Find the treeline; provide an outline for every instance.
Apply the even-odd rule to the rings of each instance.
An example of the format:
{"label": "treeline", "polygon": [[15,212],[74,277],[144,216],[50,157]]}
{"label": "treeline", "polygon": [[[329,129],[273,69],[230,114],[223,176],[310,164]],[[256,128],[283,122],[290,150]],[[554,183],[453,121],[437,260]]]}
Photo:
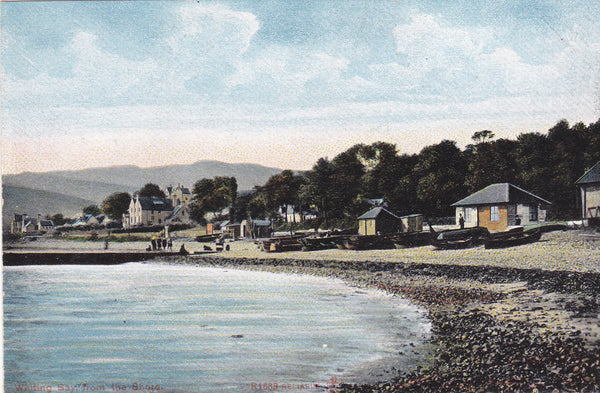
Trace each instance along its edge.
{"label": "treeline", "polygon": [[356,217],[369,209],[368,199],[384,198],[390,210],[398,214],[422,213],[429,218],[449,216],[453,215],[451,204],[492,183],[510,182],[553,202],[551,213],[556,219],[578,217],[579,200],[575,182],[585,171],[600,160],[600,120],[587,126],[581,122],[571,126],[563,119],[545,133],[523,133],[515,139],[495,139],[493,132],[486,130],[473,133],[473,142],[462,151],[454,141],[446,140],[426,147],[417,154],[400,154],[396,145],[383,142],[355,145],[332,159],[320,158],[311,170],[301,173],[286,170],[270,178],[263,186],[257,187],[250,193],[227,199],[233,203],[231,218],[237,221],[247,218],[279,217],[278,212],[313,212],[316,216],[313,226],[354,226]]}

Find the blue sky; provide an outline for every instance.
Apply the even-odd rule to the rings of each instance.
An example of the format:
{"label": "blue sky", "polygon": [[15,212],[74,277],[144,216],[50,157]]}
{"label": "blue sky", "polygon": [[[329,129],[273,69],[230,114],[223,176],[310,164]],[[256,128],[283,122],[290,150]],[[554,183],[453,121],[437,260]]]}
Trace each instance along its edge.
{"label": "blue sky", "polygon": [[40,171],[128,164],[147,166],[191,163],[205,158],[233,162],[253,162],[282,168],[307,169],[322,155],[330,158],[354,144],[382,140],[397,144],[399,152],[413,153],[444,138],[456,140],[463,147],[475,130],[490,129],[501,137],[515,138],[520,132],[545,131],[560,119],[590,123],[600,118],[600,3],[585,1],[270,1],[223,1],[31,2],[3,3],[1,8],[2,172]]}

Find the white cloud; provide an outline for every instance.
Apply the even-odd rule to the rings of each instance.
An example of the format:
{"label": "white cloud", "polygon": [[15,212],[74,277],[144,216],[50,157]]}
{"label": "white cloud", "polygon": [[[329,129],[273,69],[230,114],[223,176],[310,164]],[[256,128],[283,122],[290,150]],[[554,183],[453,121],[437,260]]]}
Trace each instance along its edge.
{"label": "white cloud", "polygon": [[432,15],[418,14],[412,18],[412,23],[398,26],[392,31],[396,41],[397,52],[407,56],[409,67],[428,71],[437,68],[453,68],[457,62],[461,62],[466,58],[472,58],[482,52],[483,43],[474,36],[469,31],[440,25]]}

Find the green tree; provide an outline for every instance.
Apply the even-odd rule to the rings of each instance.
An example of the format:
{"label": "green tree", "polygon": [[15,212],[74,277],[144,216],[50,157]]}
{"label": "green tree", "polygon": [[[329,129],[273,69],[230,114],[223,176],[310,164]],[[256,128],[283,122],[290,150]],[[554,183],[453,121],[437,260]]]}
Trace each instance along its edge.
{"label": "green tree", "polygon": [[500,139],[496,141],[487,141],[495,136],[491,131],[478,131],[473,135],[472,139],[480,142],[474,145],[469,145],[464,153],[468,166],[468,175],[466,181],[466,185],[469,192],[475,192],[491,184],[507,182],[514,183],[517,178],[517,164],[516,166],[518,147],[518,143],[514,141],[506,139]]}
{"label": "green tree", "polygon": [[336,156],[332,161],[332,171],[329,196],[331,202],[330,209],[332,216],[340,226],[348,226],[356,224],[356,217],[361,214],[363,209],[361,194],[362,194],[362,180],[365,173],[365,167],[361,160],[361,151],[365,146],[360,144],[352,147]]}
{"label": "green tree", "polygon": [[[202,179],[195,183],[193,190],[193,199],[191,211],[191,218],[199,222],[205,222],[204,216],[208,213],[215,213],[229,207],[234,205],[237,195],[237,181],[235,177],[221,177],[217,176],[212,179]],[[230,211],[234,216],[236,212]]]}
{"label": "green tree", "polygon": [[333,173],[332,163],[325,158],[320,158],[310,171],[306,172],[306,184],[300,188],[300,198],[308,205],[312,205],[316,207],[318,216],[317,225],[327,222],[331,208],[331,190],[330,186]]}
{"label": "green tree", "polygon": [[89,215],[97,216],[97,215],[101,214],[101,212],[100,208],[96,205],[89,205],[85,207],[82,210],[84,214]]}
{"label": "green tree", "polygon": [[585,127],[581,122],[570,128],[567,120],[562,120],[549,130],[548,137],[553,149],[552,154],[552,167],[553,171],[552,176],[553,187],[551,196],[554,207],[561,217],[565,218],[577,216],[577,210],[578,200],[574,183],[585,171],[584,157],[585,149],[584,129]]}
{"label": "green tree", "polygon": [[267,207],[271,209],[284,211],[285,217],[285,221],[289,223],[288,216],[288,211],[291,206],[295,213],[301,204],[299,196],[300,192],[300,188],[303,182],[302,176],[296,175],[290,170],[284,170],[281,173],[271,176],[263,187],[267,202]]}
{"label": "green tree", "polygon": [[103,201],[102,205],[102,209],[105,214],[110,218],[114,220],[121,220],[123,215],[128,211],[131,199],[131,194],[124,192],[118,192],[110,195]]}
{"label": "green tree", "polygon": [[165,198],[166,196],[164,192],[162,191],[158,185],[151,183],[147,183],[139,190],[138,195],[141,197],[150,197]]}
{"label": "green tree", "polygon": [[453,210],[451,204],[468,194],[464,186],[467,169],[467,164],[462,153],[454,141],[445,140],[438,144],[425,147],[420,153],[418,162],[414,169],[419,180],[417,186],[417,197],[422,201],[424,213],[430,216],[442,216],[451,215]]}
{"label": "green tree", "polygon": [[58,213],[56,214],[55,214],[51,217],[50,218],[53,223],[55,226],[59,226],[64,224],[66,223],[66,219],[64,218],[63,214]]}

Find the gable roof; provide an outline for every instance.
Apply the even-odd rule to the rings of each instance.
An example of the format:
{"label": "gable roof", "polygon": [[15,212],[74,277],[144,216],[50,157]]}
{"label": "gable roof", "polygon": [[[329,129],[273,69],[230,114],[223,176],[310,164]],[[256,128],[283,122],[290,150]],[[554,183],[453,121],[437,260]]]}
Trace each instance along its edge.
{"label": "gable roof", "polygon": [[358,217],[359,221],[361,219],[374,219],[378,217],[379,215],[383,213],[391,216],[397,219],[401,219],[399,217],[392,213],[388,210],[381,206],[372,209],[368,211],[362,215]]}
{"label": "gable roof", "polygon": [[152,197],[138,197],[142,210],[166,211],[172,211],[173,209],[170,201],[162,198]]}
{"label": "gable roof", "polygon": [[535,202],[547,204],[551,204],[551,202],[509,183],[497,183],[488,186],[483,189],[476,192],[459,201],[455,202],[452,206],[464,206],[481,205],[507,203],[530,203]]}
{"label": "gable roof", "polygon": [[598,162],[574,183],[577,184],[583,184],[596,183],[600,183],[600,162]]}

